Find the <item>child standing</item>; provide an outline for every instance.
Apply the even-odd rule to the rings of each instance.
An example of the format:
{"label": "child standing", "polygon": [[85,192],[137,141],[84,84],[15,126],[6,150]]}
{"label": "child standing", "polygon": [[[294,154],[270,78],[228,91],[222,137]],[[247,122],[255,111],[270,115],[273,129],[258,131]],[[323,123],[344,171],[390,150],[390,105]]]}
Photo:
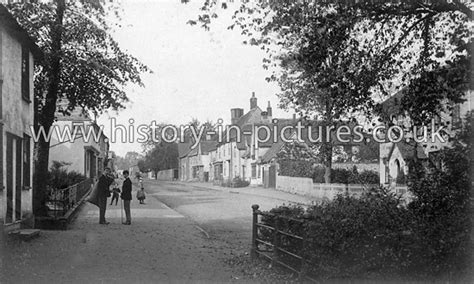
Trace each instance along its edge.
{"label": "child standing", "polygon": [[114,187],[112,191],[112,197],[110,205],[112,205],[114,200],[115,200],[115,205],[117,205],[121,190],[120,192],[120,190],[117,183],[116,184],[115,182]]}
{"label": "child standing", "polygon": [[143,183],[143,181],[140,177],[139,184],[140,188],[137,192],[137,199],[139,200],[140,204],[145,204],[144,201],[146,197],[145,195]]}

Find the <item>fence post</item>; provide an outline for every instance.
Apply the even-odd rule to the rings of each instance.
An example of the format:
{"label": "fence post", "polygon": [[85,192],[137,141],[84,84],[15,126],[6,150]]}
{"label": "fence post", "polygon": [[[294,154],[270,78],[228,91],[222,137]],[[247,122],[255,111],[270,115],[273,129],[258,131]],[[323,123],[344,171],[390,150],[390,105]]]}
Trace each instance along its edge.
{"label": "fence post", "polygon": [[258,231],[257,225],[258,221],[258,213],[259,205],[255,204],[251,206],[253,212],[252,229],[252,237],[251,254],[251,258],[253,259],[257,257],[257,253],[258,245],[257,243]]}
{"label": "fence post", "polygon": [[303,283],[307,274],[308,266],[307,253],[306,255],[308,243],[307,236],[308,238],[307,230],[309,229],[305,227],[308,225],[308,221],[310,217],[310,214],[306,212],[303,216],[303,224],[302,229],[303,227],[302,238],[302,243],[300,255],[302,259],[301,260],[301,264],[299,276],[299,281]]}
{"label": "fence post", "polygon": [[280,244],[280,239],[278,235],[279,234],[278,230],[279,232],[280,215],[279,217],[280,212],[274,212],[276,213],[274,221],[274,226],[273,245],[273,250],[272,265],[274,268],[277,264],[279,252]]}

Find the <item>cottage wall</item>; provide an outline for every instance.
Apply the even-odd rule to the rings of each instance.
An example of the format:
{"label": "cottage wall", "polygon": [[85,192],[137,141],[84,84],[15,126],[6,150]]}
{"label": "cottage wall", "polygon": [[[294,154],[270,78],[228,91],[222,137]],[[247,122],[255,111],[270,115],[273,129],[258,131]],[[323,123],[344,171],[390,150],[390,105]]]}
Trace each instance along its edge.
{"label": "cottage wall", "polygon": [[[29,84],[30,88],[29,95],[30,101],[26,101],[22,97],[21,74],[22,46],[20,42],[2,27],[0,27],[0,92],[2,97],[1,104],[1,122],[3,124],[1,143],[2,141],[2,189],[6,188],[6,184],[7,164],[6,166],[7,132],[21,139],[26,135],[32,137],[30,126],[33,126],[33,82],[34,66],[33,55],[29,52]],[[22,188],[21,197],[21,208],[22,216],[32,212],[32,195],[33,191],[31,187],[29,188]],[[0,202],[0,217],[2,220],[5,215],[6,205],[6,190],[2,190],[0,195],[2,200]],[[30,180],[29,184],[32,185],[33,157],[33,140],[30,140]],[[26,183],[22,180],[22,184]]]}

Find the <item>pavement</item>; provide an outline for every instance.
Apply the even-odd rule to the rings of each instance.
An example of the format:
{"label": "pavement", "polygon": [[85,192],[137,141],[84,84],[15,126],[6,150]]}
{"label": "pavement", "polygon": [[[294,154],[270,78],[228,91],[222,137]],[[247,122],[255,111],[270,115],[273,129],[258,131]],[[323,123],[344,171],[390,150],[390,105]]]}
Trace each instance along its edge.
{"label": "pavement", "polygon": [[173,210],[152,196],[148,196],[145,205],[140,205],[136,198],[132,202],[132,225],[128,226],[121,223],[121,205],[107,205],[106,219],[112,223],[108,225],[98,225],[98,208],[87,202],[81,209],[77,218],[67,231],[42,231],[39,237],[28,242],[8,240],[3,243],[0,279],[0,283],[178,283],[208,283],[249,282],[243,279],[242,273],[225,264],[225,257],[232,253],[232,248],[216,239],[211,238],[192,220]]}

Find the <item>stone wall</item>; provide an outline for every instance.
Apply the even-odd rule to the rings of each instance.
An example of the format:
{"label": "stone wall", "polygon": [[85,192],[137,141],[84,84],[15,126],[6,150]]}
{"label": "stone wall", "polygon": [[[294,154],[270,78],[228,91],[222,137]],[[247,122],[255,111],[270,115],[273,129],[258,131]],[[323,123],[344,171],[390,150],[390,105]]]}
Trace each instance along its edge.
{"label": "stone wall", "polygon": [[174,175],[173,174],[175,169],[170,169],[166,170],[160,171],[157,173],[157,180],[161,180],[172,181],[174,179]]}

